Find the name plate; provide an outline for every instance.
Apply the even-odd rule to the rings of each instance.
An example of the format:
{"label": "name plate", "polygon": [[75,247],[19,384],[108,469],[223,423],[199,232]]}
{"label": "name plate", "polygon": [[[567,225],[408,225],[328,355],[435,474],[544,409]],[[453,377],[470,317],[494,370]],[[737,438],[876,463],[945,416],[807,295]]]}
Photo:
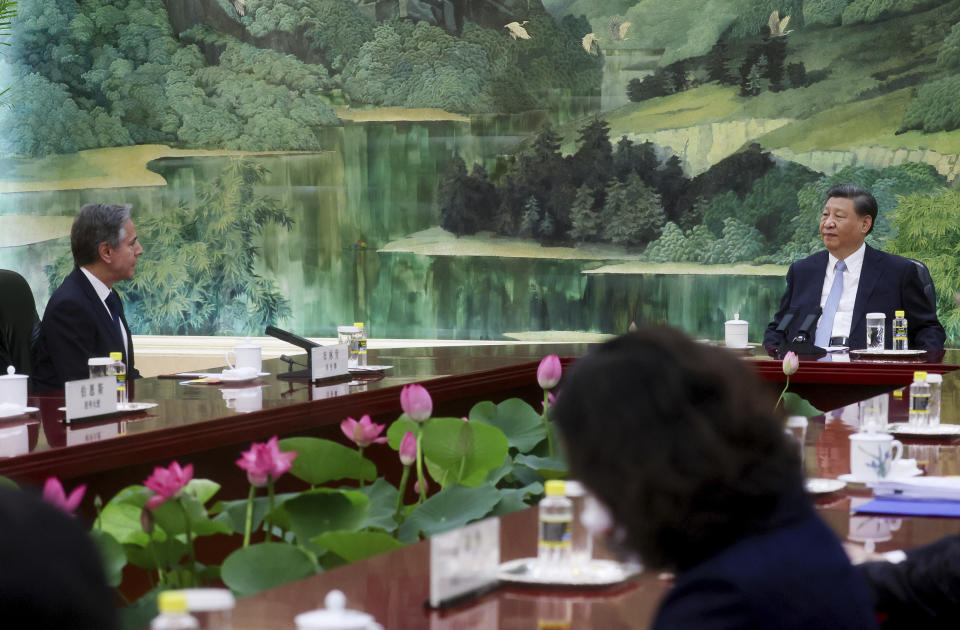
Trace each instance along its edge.
{"label": "name plate", "polygon": [[320,400],[347,395],[351,392],[349,383],[337,383],[337,384],[321,386],[313,386],[311,389],[311,395],[310,400]]}
{"label": "name plate", "polygon": [[327,346],[320,346],[311,348],[311,363],[312,369],[311,380],[315,381],[331,377],[348,375],[348,344],[338,344]]}
{"label": "name plate", "polygon": [[448,532],[430,537],[430,595],[429,604],[433,609],[452,605],[474,593],[482,591],[496,584],[500,555],[499,533],[500,529],[499,518],[494,517]]}
{"label": "name plate", "polygon": [[69,423],[78,419],[114,413],[117,411],[116,377],[112,376],[94,378],[65,382],[66,422]]}
{"label": "name plate", "polygon": [[71,428],[66,431],[66,442],[68,446],[94,442],[118,436],[124,433],[120,426],[125,423],[119,422],[113,422],[108,424],[95,426]]}

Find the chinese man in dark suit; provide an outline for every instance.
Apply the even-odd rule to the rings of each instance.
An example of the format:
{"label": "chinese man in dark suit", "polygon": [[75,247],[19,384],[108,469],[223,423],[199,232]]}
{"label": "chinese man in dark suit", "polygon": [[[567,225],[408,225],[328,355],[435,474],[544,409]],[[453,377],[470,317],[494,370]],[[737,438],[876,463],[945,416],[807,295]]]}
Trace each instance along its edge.
{"label": "chinese man in dark suit", "polygon": [[[908,323],[908,343],[910,348],[933,350],[943,349],[946,334],[937,317],[935,293],[926,267],[915,261],[874,249],[864,242],[872,229],[878,213],[877,201],[868,191],[847,183],[828,190],[819,228],[825,249],[792,264],[786,275],[787,286],[778,310],[764,335],[764,346],[771,352],[792,340],[805,316],[821,311],[813,341],[818,347],[845,346],[855,349],[866,348],[866,313],[878,312],[886,314],[886,347],[890,347],[892,319],[896,310],[904,310]],[[788,311],[796,316],[783,333],[777,330]]]}

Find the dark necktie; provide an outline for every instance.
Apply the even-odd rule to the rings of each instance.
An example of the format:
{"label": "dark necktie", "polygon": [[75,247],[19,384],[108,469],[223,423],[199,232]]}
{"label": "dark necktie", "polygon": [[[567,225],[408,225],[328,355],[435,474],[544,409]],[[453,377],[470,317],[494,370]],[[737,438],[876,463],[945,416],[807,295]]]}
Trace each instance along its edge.
{"label": "dark necktie", "polygon": [[113,290],[108,295],[105,301],[115,325],[121,333],[122,337],[122,332],[120,318],[122,310],[121,300]]}

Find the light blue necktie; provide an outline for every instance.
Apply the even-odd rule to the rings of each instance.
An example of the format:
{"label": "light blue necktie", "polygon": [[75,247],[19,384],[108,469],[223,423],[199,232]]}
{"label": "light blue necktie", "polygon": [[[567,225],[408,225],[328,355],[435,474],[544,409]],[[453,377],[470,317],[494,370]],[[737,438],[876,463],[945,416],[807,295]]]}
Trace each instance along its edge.
{"label": "light blue necktie", "polygon": [[816,330],[815,345],[822,348],[826,348],[832,335],[832,331],[835,317],[843,291],[843,273],[846,269],[846,265],[842,260],[838,260],[835,267],[835,276]]}

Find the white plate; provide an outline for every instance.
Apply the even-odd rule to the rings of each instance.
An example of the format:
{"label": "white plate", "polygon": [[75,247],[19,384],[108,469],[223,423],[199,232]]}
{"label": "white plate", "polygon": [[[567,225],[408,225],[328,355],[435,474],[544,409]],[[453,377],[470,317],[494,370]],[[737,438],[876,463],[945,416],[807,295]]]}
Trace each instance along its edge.
{"label": "white plate", "polygon": [[810,478],[806,480],[806,489],[809,494],[825,494],[838,491],[846,486],[846,481],[838,479],[816,478]]}
{"label": "white plate", "polygon": [[534,558],[521,558],[504,563],[499,566],[497,572],[497,577],[501,582],[519,584],[544,584],[581,587],[602,586],[617,584],[640,572],[642,568],[636,565],[629,565],[610,560],[594,559],[584,568],[568,574],[552,575],[548,577],[537,575],[533,568],[538,559]]}
{"label": "white plate", "polygon": [[270,372],[261,372],[254,376],[238,377],[233,375],[219,374],[210,374],[207,378],[219,379],[221,382],[228,383],[240,383],[252,381],[263,376],[269,376]]}
{"label": "white plate", "polygon": [[351,367],[347,369],[351,373],[358,373],[379,372],[383,372],[394,367],[391,365],[368,365],[364,366]]}
{"label": "white plate", "polygon": [[[129,402],[127,403],[118,404],[116,413],[133,413],[157,407],[159,403],[153,402]],[[66,411],[66,407],[58,407],[58,411]]]}
{"label": "white plate", "polygon": [[848,351],[851,355],[859,357],[883,357],[887,358],[894,357],[917,357],[925,354],[927,350],[919,349],[895,350],[891,349],[875,350],[869,349],[856,349]]}
{"label": "white plate", "polygon": [[11,412],[6,412],[0,413],[0,419],[11,418],[17,417],[26,414],[37,412],[40,410],[35,407],[23,407],[22,409]]}
{"label": "white plate", "polygon": [[908,437],[937,437],[960,436],[960,425],[952,424],[942,424],[926,427],[913,426],[908,423],[893,423],[888,426],[888,431],[893,434]]}
{"label": "white plate", "polygon": [[[861,478],[850,473],[838,475],[838,479],[849,483],[853,483],[870,484],[875,483],[879,480],[875,478]],[[884,478],[885,481],[892,481],[919,476],[923,474],[922,470],[918,468],[907,473],[890,476]]]}

